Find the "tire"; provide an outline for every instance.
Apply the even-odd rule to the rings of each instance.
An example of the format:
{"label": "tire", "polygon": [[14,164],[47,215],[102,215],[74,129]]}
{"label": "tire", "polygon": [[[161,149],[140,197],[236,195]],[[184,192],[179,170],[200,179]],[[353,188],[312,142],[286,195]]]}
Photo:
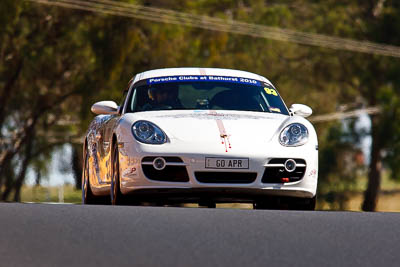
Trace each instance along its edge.
{"label": "tire", "polygon": [[89,175],[89,155],[88,151],[85,151],[86,156],[85,157],[84,167],[82,175],[82,204],[98,204],[96,200],[96,198],[93,194],[91,189]]}
{"label": "tire", "polygon": [[214,208],[216,208],[216,203],[214,202],[205,201],[201,201],[198,203],[199,207]]}
{"label": "tire", "polygon": [[[266,197],[260,198],[255,200],[255,201],[253,204],[253,209],[263,210],[268,209],[272,210],[281,209],[280,199],[275,197],[267,196]],[[284,207],[283,209],[285,209]]]}
{"label": "tire", "polygon": [[279,209],[279,206],[274,203],[271,203],[267,201],[258,201],[253,203],[253,209],[262,210],[274,210]]}
{"label": "tire", "polygon": [[253,205],[254,210],[255,209],[269,209],[274,210],[278,209],[285,210],[315,210],[316,202],[316,198],[315,196],[312,198],[296,198],[292,197],[274,198],[267,198],[255,201]]}
{"label": "tire", "polygon": [[306,210],[311,211],[315,210],[316,204],[316,196],[312,197],[314,198],[306,199],[294,199],[292,203],[289,204],[290,209],[293,210]]}
{"label": "tire", "polygon": [[111,190],[110,194],[111,198],[111,204],[114,205],[120,205],[124,204],[124,196],[121,192],[120,187],[120,183],[119,162],[119,154],[118,147],[115,143],[113,147],[112,157],[112,161]]}

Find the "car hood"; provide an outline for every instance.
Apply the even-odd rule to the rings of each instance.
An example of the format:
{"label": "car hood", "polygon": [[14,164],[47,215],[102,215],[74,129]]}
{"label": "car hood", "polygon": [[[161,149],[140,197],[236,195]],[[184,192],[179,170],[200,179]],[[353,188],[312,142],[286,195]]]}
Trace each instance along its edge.
{"label": "car hood", "polygon": [[154,123],[162,129],[167,135],[171,142],[182,142],[196,144],[196,146],[203,144],[220,144],[224,142],[232,144],[247,146],[252,143],[264,143],[270,141],[282,128],[290,118],[289,116],[278,114],[256,112],[238,111],[224,111],[192,110],[190,111],[151,111],[126,114],[126,118],[133,123],[139,120],[145,120]]}

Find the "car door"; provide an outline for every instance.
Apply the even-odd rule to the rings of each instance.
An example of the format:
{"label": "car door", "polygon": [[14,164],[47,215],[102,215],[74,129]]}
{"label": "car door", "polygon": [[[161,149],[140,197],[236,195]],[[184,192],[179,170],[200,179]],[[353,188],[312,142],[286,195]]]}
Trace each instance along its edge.
{"label": "car door", "polygon": [[102,115],[101,120],[101,122],[96,130],[95,136],[96,142],[97,165],[98,167],[98,182],[100,187],[105,185],[107,182],[108,168],[107,157],[108,141],[106,138],[106,130],[107,122],[113,117],[110,115]]}
{"label": "car door", "polygon": [[102,136],[102,157],[104,161],[104,172],[102,175],[103,182],[107,184],[111,184],[112,166],[112,149],[113,149],[112,145],[114,130],[118,123],[123,111],[130,85],[129,82],[128,88],[124,92],[119,110],[118,115],[112,115],[103,123]]}
{"label": "car door", "polygon": [[105,122],[103,132],[102,155],[104,162],[104,167],[103,182],[109,184],[111,183],[112,167],[112,141],[114,129],[116,123],[119,119],[121,115],[113,115]]}

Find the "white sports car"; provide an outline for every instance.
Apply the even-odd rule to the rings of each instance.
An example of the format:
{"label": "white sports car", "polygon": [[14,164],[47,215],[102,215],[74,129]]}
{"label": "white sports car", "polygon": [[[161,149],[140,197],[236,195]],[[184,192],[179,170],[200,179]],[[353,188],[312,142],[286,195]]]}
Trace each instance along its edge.
{"label": "white sports car", "polygon": [[112,101],[103,101],[94,104],[91,109],[97,115],[90,125],[84,141],[83,203],[95,204],[103,197],[111,198],[111,204],[150,202],[158,204],[183,203],[198,203],[203,206],[214,207],[216,203],[231,202],[252,202],[256,208],[314,209],[318,175],[318,144],[315,129],[304,117],[311,115],[312,109],[302,104],[295,104],[288,109],[276,89],[268,79],[259,75],[239,70],[208,68],[170,68],[147,71],[136,75],[131,81],[120,106]]}

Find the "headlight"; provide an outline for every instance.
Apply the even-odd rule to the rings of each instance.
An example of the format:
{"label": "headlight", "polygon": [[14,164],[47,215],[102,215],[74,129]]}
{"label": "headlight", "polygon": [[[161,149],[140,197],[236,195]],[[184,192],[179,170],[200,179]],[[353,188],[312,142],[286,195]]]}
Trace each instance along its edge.
{"label": "headlight", "polygon": [[307,128],[303,125],[298,123],[293,123],[295,124],[291,124],[284,128],[280,134],[279,139],[281,145],[286,146],[299,146],[305,144],[308,140],[308,132]]}
{"label": "headlight", "polygon": [[159,127],[152,123],[147,121],[138,121],[133,124],[132,129],[133,134],[137,140],[143,143],[150,144],[161,144],[166,143],[167,139],[165,134]]}

